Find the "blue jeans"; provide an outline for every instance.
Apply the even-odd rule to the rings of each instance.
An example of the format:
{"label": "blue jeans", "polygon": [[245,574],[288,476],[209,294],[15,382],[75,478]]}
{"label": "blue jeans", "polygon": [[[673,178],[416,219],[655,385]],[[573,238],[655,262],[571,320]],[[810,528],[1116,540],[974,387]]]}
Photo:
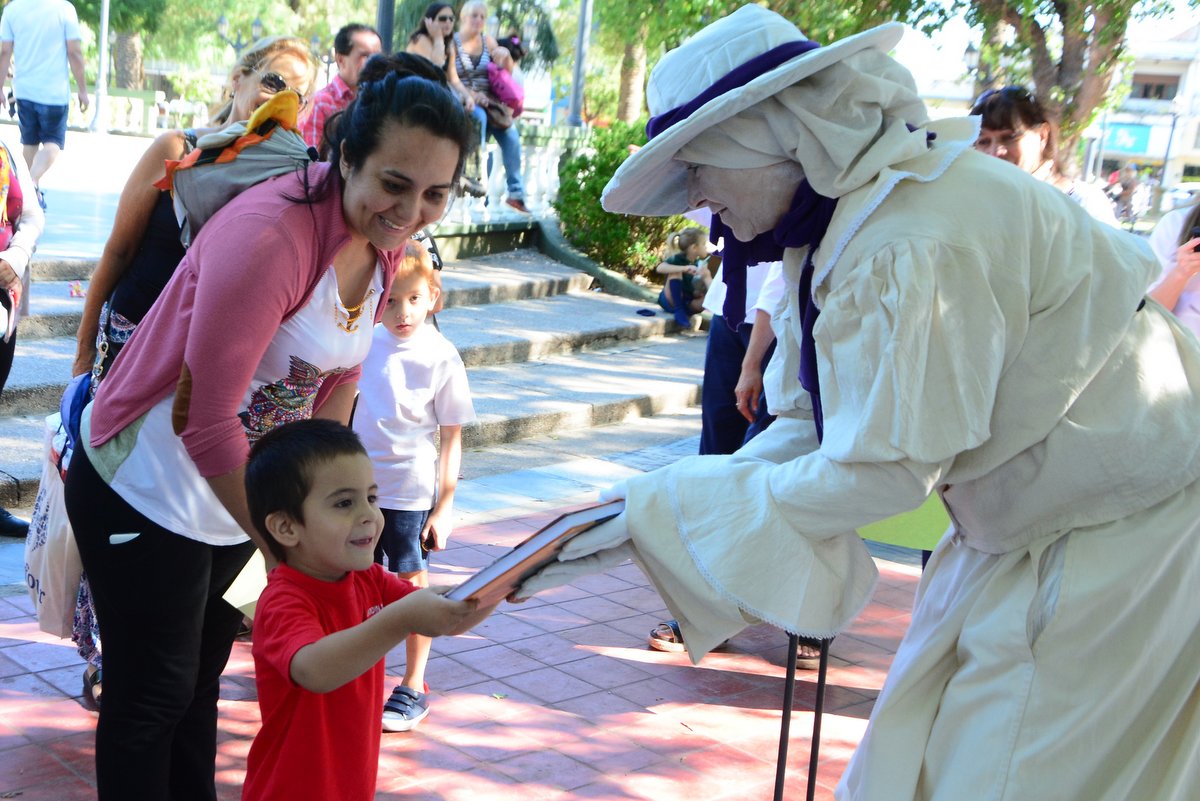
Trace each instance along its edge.
{"label": "blue jeans", "polygon": [[[752,324],[743,322],[736,331],[731,331],[722,315],[714,315],[710,324],[706,351],[701,405],[702,409],[702,430],[699,454],[731,454],[767,427],[775,419],[767,412],[767,401],[764,392],[760,397],[753,424],[749,423],[738,411],[734,392],[740,375],[742,362],[748,348]],[[764,355],[761,366],[765,368],[774,351],[774,342]]]}
{"label": "blue jeans", "polygon": [[508,196],[513,199],[524,199],[524,191],[522,175],[520,135],[516,123],[506,129],[501,130],[488,123],[485,110],[477,105],[472,112],[481,133],[480,145],[482,154],[489,133],[499,146],[506,176],[506,187]]}

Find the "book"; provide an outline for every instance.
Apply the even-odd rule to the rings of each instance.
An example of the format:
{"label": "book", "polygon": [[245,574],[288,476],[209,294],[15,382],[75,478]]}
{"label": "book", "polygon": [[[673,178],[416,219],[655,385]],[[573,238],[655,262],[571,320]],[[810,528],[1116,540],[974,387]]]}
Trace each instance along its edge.
{"label": "book", "polygon": [[568,540],[620,514],[624,509],[624,500],[616,500],[562,515],[529,537],[457,587],[446,593],[446,597],[456,600],[478,600],[482,606],[492,604],[508,597],[519,588],[524,581],[546,565],[555,560]]}

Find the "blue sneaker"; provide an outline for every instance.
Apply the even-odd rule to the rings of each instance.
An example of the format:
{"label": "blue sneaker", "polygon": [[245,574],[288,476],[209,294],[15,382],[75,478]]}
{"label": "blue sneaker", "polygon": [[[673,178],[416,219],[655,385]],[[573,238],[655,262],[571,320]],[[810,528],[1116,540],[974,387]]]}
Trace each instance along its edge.
{"label": "blue sneaker", "polygon": [[382,724],[384,732],[405,732],[414,729],[429,713],[428,688],[425,684],[426,692],[419,692],[401,684],[394,689],[384,707],[382,718]]}

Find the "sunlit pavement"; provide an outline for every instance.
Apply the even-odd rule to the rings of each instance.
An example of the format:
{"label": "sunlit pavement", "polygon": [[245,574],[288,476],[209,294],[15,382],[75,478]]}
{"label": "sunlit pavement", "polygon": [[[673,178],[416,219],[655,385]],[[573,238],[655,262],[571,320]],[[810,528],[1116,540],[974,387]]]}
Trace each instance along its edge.
{"label": "sunlit pavement", "polygon": [[[765,625],[749,629],[693,667],[683,654],[665,654],[646,648],[647,633],[666,613],[660,599],[636,565],[627,564],[517,605],[504,604],[487,622],[465,636],[435,640],[427,677],[432,689],[431,715],[411,734],[384,734],[377,797],[456,800],[549,799],[770,799],[773,791],[786,654],[786,635]],[[0,600],[0,796],[18,792],[22,801],[94,799],[93,739],[96,715],[82,703],[82,663],[71,644],[39,632],[22,586],[9,584]],[[694,451],[695,437],[667,445],[599,458],[588,454],[536,468],[470,478],[460,484],[461,514],[449,548],[434,558],[434,579],[454,584],[559,514],[595,499],[595,489],[633,470],[648,469]],[[818,776],[818,799],[832,799],[832,790],[863,732],[875,698],[908,622],[919,567],[877,558],[882,577],[872,602],[849,630],[833,641]],[[221,799],[239,799],[249,744],[259,725],[250,642],[238,641],[226,671],[222,690],[217,778]],[[796,692],[786,798],[804,798],[816,673],[801,672]],[[403,645],[388,655],[389,690],[403,669]],[[17,558],[19,548],[4,548],[5,562]]]}

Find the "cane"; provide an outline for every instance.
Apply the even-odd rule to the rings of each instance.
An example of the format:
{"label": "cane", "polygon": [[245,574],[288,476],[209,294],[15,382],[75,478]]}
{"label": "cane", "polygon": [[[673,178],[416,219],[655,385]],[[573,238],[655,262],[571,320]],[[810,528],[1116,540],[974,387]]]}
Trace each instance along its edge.
{"label": "cane", "polygon": [[[788,745],[790,734],[790,720],[793,703],[795,678],[799,637],[795,634],[789,634],[788,657],[782,712],[779,749],[777,761],[774,801],[783,801],[784,783],[786,771]],[[810,748],[809,768],[806,799],[812,801],[815,797],[822,715],[827,673],[830,639],[822,639],[821,643],[816,696],[815,700],[813,732]]]}

